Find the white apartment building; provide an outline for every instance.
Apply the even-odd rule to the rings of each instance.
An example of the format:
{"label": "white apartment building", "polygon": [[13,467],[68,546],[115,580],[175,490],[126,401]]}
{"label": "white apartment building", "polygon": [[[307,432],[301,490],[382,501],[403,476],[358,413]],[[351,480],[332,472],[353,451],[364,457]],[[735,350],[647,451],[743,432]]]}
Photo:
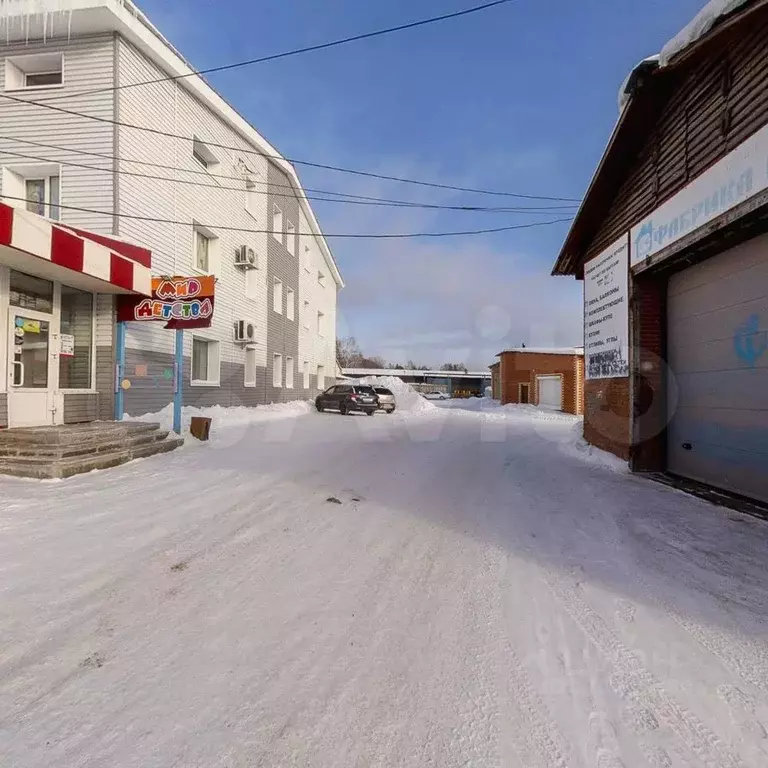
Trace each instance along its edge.
{"label": "white apartment building", "polygon": [[[152,275],[212,274],[217,278],[214,318],[211,328],[185,332],[184,402],[193,405],[250,405],[312,397],[335,377],[336,302],[343,280],[292,165],[204,81],[130,0],[5,0],[0,6],[0,201],[74,228],[106,236],[131,257],[131,244],[150,250]],[[20,260],[0,249],[0,426],[113,418],[115,389],[114,294],[126,291],[119,286],[88,284],[40,259]],[[127,335],[125,411],[134,414],[159,410],[173,399],[173,333],[158,323],[130,323]],[[50,331],[46,344],[24,347],[26,366],[14,358],[13,328],[22,310]],[[79,375],[73,378],[63,370],[73,362],[61,359],[60,337],[74,338]]]}

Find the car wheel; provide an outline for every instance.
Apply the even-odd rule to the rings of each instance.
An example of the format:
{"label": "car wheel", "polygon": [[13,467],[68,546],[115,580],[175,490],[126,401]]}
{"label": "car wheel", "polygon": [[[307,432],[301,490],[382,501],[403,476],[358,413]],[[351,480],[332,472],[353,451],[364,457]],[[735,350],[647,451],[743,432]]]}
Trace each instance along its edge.
{"label": "car wheel", "polygon": [[386,412],[390,415],[394,413],[395,412],[395,408],[393,407]]}
{"label": "car wheel", "polygon": [[366,413],[367,416],[374,416],[375,412],[376,411],[371,410],[367,410]]}
{"label": "car wheel", "polygon": [[348,410],[347,409],[347,405],[344,403],[342,403],[339,408],[340,414],[343,415],[347,415]]}
{"label": "car wheel", "polygon": [[322,404],[318,403],[316,403],[316,410],[321,413],[324,411]]}

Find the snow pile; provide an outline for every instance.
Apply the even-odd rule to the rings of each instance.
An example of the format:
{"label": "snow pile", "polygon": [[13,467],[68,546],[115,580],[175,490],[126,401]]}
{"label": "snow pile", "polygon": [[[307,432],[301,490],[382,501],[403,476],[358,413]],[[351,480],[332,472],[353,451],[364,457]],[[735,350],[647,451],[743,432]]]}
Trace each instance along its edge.
{"label": "snow pile", "polygon": [[[312,407],[309,401],[292,401],[294,402],[272,404],[254,407],[239,406],[233,407],[214,406],[202,407],[185,406],[182,410],[182,434],[188,433],[192,416],[212,418],[212,434],[221,429],[244,428],[257,423],[300,416],[310,412]],[[171,430],[173,425],[173,406],[170,404],[160,411],[136,416],[125,415],[125,420],[159,423],[163,429]]]}
{"label": "snow pile", "polygon": [[431,402],[427,400],[411,386],[395,376],[383,376],[381,377],[366,377],[359,380],[359,384],[384,387],[392,391],[395,397],[397,409],[402,412],[415,413],[420,413],[437,410],[436,406]]}
{"label": "snow pile", "polygon": [[663,47],[660,57],[660,66],[664,67],[669,65],[672,59],[686,48],[696,42],[714,27],[721,18],[734,12],[751,0],[711,0],[707,4],[686,27]]}
{"label": "snow pile", "polygon": [[627,462],[586,442],[583,436],[584,427],[583,419],[579,418],[565,436],[559,442],[559,449],[567,455],[581,459],[587,463],[614,471],[618,473],[629,473],[629,468]]}

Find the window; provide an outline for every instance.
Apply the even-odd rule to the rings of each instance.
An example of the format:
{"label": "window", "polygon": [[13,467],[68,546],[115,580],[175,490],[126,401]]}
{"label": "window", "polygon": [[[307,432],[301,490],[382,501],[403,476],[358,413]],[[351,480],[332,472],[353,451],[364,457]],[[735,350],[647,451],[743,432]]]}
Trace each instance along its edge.
{"label": "window", "polygon": [[218,386],[220,381],[220,365],[219,342],[201,338],[193,337],[192,350],[191,383],[198,386],[205,385]]}
{"label": "window", "polygon": [[192,146],[192,156],[202,167],[209,171],[214,169],[218,164],[218,159],[207,146],[207,145],[195,137],[193,137]]}
{"label": "window", "polygon": [[49,314],[53,313],[53,283],[46,280],[10,269],[10,305],[18,308],[27,309]]}
{"label": "window", "polygon": [[259,272],[256,270],[249,269],[245,271],[245,292],[246,298],[254,300],[258,299]]}
{"label": "window", "polygon": [[283,304],[283,283],[278,279],[274,277],[273,284],[273,310],[278,313],[282,314],[283,310],[282,306]]}
{"label": "window", "polygon": [[94,301],[94,294],[61,285],[61,314],[59,368],[59,381],[61,389],[90,389],[92,385],[92,356]]}
{"label": "window", "polygon": [[47,53],[20,56],[7,58],[5,62],[5,90],[38,89],[63,86],[63,55],[59,53]]}
{"label": "window", "polygon": [[256,387],[256,349],[252,347],[246,347],[245,352],[244,381],[244,387]]}
{"label": "window", "polygon": [[318,311],[317,316],[317,333],[320,337],[324,335],[324,313]]}
{"label": "window", "polygon": [[293,256],[295,255],[296,247],[296,228],[291,222],[287,222],[287,236],[286,247],[289,253]]}
{"label": "window", "polygon": [[3,191],[8,197],[8,203],[13,206],[22,207],[36,214],[56,220],[60,220],[60,168],[58,164],[27,164],[2,167],[2,185]]}
{"label": "window", "polygon": [[250,178],[246,179],[246,204],[245,206],[248,213],[255,218],[258,210],[258,205],[259,191],[254,180]]}
{"label": "window", "polygon": [[212,231],[205,227],[195,223],[193,227],[193,268],[198,272],[205,274],[216,274],[219,261],[218,255],[219,251],[219,239]]}
{"label": "window", "polygon": [[310,329],[310,306],[309,301],[304,300],[303,305],[304,315],[303,322],[304,328],[308,330]]}
{"label": "window", "polygon": [[295,294],[294,289],[288,288],[286,292],[286,316],[289,320],[293,321],[295,318]]}
{"label": "window", "polygon": [[303,389],[310,389],[310,366],[309,361],[303,361]]}
{"label": "window", "polygon": [[285,385],[289,390],[294,388],[294,357],[286,357]]}
{"label": "window", "polygon": [[283,242],[283,214],[280,208],[273,206],[272,225],[272,234],[279,242]]}
{"label": "window", "polygon": [[303,265],[306,272],[311,272],[311,249],[309,245],[303,245]]}
{"label": "window", "polygon": [[273,354],[273,387],[282,387],[282,355],[277,353]]}
{"label": "window", "polygon": [[322,272],[318,271],[318,283],[321,287],[325,287],[325,276]]}
{"label": "window", "polygon": [[317,365],[317,386],[320,391],[325,390],[325,373],[323,365]]}

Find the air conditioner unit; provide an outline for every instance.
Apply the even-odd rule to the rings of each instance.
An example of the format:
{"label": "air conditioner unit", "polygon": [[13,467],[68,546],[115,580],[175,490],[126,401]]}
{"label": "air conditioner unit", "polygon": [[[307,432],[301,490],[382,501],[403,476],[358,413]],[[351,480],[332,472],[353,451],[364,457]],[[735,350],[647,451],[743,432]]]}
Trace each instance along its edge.
{"label": "air conditioner unit", "polygon": [[241,343],[251,343],[256,341],[256,328],[254,323],[246,320],[238,320],[234,326],[234,331],[235,341]]}
{"label": "air conditioner unit", "polygon": [[237,249],[235,263],[236,265],[248,268],[256,268],[256,254],[253,248],[243,245]]}

